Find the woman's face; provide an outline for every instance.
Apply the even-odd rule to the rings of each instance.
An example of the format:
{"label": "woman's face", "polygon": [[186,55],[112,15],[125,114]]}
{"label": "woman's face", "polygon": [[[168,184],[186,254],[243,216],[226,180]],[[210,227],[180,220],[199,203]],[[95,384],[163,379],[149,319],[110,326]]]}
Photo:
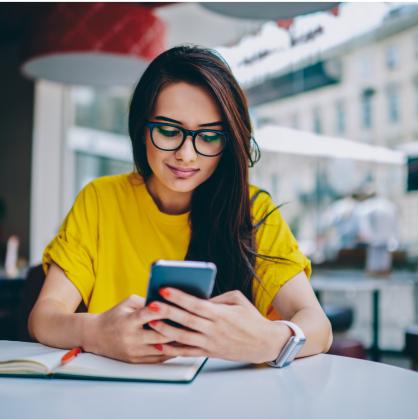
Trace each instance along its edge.
{"label": "woman's face", "polygon": [[[224,126],[222,114],[216,98],[212,92],[206,87],[181,82],[166,86],[159,94],[152,113],[149,118],[149,122],[165,122],[177,125],[189,130],[199,130],[210,124],[208,129],[224,131]],[[173,151],[166,151],[156,148],[152,143],[149,129],[146,126],[144,139],[146,145],[147,159],[153,173],[153,181],[157,181],[172,191],[181,192],[190,192],[210,177],[214,172],[223,154],[213,157],[208,157],[197,154],[193,146],[192,136],[188,136],[180,149]]]}

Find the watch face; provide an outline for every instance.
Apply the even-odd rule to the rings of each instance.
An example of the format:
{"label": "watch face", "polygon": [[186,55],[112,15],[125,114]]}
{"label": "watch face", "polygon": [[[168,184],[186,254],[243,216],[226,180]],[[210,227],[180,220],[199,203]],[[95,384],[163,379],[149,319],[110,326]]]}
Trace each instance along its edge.
{"label": "watch face", "polygon": [[269,365],[280,367],[284,367],[290,364],[295,358],[306,341],[305,339],[299,339],[292,336],[287,343],[280,354],[276,361],[269,363]]}
{"label": "watch face", "polygon": [[289,365],[295,358],[303,346],[305,342],[305,340],[303,341],[299,341],[295,346],[289,356],[285,361],[285,365],[282,366],[284,366]]}

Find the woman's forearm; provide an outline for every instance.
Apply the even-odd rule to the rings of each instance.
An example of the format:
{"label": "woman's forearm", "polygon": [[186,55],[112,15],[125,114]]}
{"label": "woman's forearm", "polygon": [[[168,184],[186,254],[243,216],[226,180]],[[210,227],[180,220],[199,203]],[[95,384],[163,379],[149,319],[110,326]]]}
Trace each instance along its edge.
{"label": "woman's forearm", "polygon": [[312,307],[305,307],[296,313],[290,320],[292,322],[298,325],[303,331],[306,338],[306,342],[296,357],[303,357],[313,355],[320,353],[326,353],[330,348],[333,339],[331,326],[329,321],[322,311]]}
{"label": "woman's forearm", "polygon": [[273,300],[272,304],[276,311],[280,314],[283,319],[288,320],[298,325],[302,330],[306,337],[306,342],[300,351],[298,357],[308,356],[327,352],[332,342],[332,331],[330,322],[321,307],[308,280],[304,271],[302,271],[296,275],[285,283],[279,290]]}
{"label": "woman's forearm", "polygon": [[86,350],[91,346],[92,338],[94,335],[96,314],[80,313],[75,313],[76,308],[78,307],[82,299],[81,294],[75,286],[67,277],[64,271],[56,264],[52,262],[41,291],[37,301],[29,317],[28,326],[28,330],[31,337],[41,343],[55,347],[69,349],[80,347]]}
{"label": "woman's forearm", "polygon": [[49,302],[43,301],[42,304],[36,304],[29,318],[28,329],[31,337],[39,342],[49,346],[66,349],[71,349],[76,347],[80,347],[86,350],[89,350],[89,339],[92,335],[96,314],[82,313],[69,313],[57,302]]}

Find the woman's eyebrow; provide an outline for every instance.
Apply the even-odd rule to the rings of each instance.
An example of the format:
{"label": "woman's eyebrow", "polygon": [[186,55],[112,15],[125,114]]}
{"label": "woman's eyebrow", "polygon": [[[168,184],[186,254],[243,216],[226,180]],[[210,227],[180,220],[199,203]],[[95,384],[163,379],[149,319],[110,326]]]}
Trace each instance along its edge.
{"label": "woman's eyebrow", "polygon": [[[166,121],[174,123],[181,125],[183,125],[183,123],[179,121],[169,118],[162,116],[156,116],[155,119],[160,120]],[[222,121],[218,121],[216,122],[204,124],[198,125],[201,127],[217,126],[222,125],[223,127],[224,123]]]}
{"label": "woman's eyebrow", "polygon": [[175,120],[162,116],[156,116],[155,119],[163,120],[166,121],[175,123],[181,125],[183,125],[182,122]]}
{"label": "woman's eyebrow", "polygon": [[224,123],[222,121],[218,121],[216,122],[204,124],[198,125],[201,127],[216,126],[222,125],[223,127]]}

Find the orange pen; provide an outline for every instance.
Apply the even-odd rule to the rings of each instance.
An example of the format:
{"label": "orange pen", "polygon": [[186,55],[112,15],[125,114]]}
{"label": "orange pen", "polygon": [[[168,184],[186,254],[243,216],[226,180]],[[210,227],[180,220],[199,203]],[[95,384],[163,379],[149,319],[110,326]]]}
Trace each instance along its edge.
{"label": "orange pen", "polygon": [[71,350],[63,356],[61,361],[62,365],[64,365],[68,363],[72,360],[76,358],[78,355],[82,353],[82,349],[77,347]]}

